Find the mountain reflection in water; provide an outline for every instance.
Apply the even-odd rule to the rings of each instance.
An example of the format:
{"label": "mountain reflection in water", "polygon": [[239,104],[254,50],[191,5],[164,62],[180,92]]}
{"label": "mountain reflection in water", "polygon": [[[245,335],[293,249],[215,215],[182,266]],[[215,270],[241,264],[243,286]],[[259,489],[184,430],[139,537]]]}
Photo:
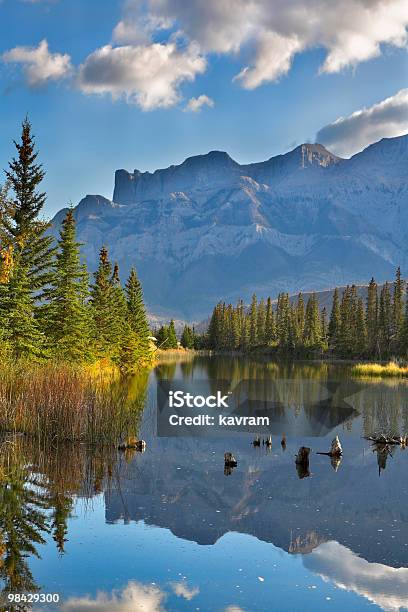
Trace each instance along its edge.
{"label": "mountain reflection in water", "polygon": [[[8,438],[0,446],[0,586],[4,593],[21,590],[59,592],[65,596],[58,610],[215,610],[267,610],[362,609],[371,604],[388,611],[408,608],[408,451],[397,448],[383,460],[363,437],[377,431],[408,432],[407,389],[405,382],[348,382],[348,368],[315,364],[268,364],[240,359],[201,358],[184,363],[162,364],[151,377],[146,405],[136,433],[148,443],[146,453],[72,445],[43,449],[23,437]],[[291,385],[282,384],[271,449],[251,445],[253,435],[242,434],[213,438],[161,438],[156,436],[156,376],[225,378],[228,370],[230,380],[252,377],[268,380],[291,380]],[[350,407],[341,413],[334,407],[320,405],[318,416],[304,405],[304,379],[322,389],[329,379],[352,385],[353,393],[346,399]],[[311,446],[310,477],[299,480],[293,458],[301,445]],[[335,434],[341,438],[344,454],[335,472],[329,458],[315,453],[327,451]],[[224,475],[223,452],[232,451],[239,464],[228,477]],[[279,443],[284,433],[287,439],[285,449]]]}

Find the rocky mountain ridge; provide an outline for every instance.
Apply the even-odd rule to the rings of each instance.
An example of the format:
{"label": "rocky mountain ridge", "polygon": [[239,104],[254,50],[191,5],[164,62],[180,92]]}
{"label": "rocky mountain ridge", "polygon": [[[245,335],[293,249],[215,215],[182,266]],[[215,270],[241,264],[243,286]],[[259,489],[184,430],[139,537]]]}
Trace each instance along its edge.
{"label": "rocky mountain ridge", "polygon": [[[408,165],[408,136],[381,140],[348,160],[337,157],[318,144],[303,144],[286,154],[273,157],[264,162],[240,165],[225,152],[215,151],[186,159],[182,164],[153,172],[117,170],[115,174],[115,187],[112,201],[100,196],[86,196],[75,209],[79,239],[84,245],[83,250],[90,269],[96,268],[99,248],[106,243],[125,277],[132,265],[136,265],[142,281],[149,310],[159,316],[173,316],[190,320],[204,318],[218,300],[234,301],[241,297],[248,301],[254,291],[260,296],[276,296],[280,290],[290,292],[320,290],[350,283],[365,284],[373,274],[380,281],[392,279],[397,265],[408,268],[408,245],[405,234],[408,221],[408,187],[406,177]],[[52,232],[56,233],[65,212],[61,210],[54,219]]]}

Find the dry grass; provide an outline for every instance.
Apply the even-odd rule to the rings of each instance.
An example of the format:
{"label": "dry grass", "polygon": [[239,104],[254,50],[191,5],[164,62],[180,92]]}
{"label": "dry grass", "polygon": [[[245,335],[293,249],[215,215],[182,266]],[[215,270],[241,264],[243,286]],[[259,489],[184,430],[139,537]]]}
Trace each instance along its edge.
{"label": "dry grass", "polygon": [[[65,440],[76,441],[86,441],[90,443],[112,443],[134,431],[144,403],[144,393],[129,401],[126,381],[119,380],[116,371],[100,368],[100,373],[96,367],[92,372],[67,365],[55,364],[37,365],[20,361],[3,365],[0,371],[0,431],[21,432],[45,441]],[[147,375],[143,375],[144,389],[146,389]]]}
{"label": "dry grass", "polygon": [[394,362],[390,362],[384,365],[375,363],[358,364],[352,367],[352,373],[354,376],[367,377],[399,377],[401,378],[408,377],[408,366],[401,366]]}

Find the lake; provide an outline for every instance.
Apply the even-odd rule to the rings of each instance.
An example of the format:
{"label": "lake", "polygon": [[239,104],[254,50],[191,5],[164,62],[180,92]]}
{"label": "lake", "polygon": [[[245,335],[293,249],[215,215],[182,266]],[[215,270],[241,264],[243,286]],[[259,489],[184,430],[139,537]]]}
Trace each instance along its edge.
{"label": "lake", "polygon": [[[62,610],[151,611],[165,610],[238,611],[408,610],[408,451],[398,446],[386,450],[373,447],[364,437],[380,432],[401,434],[408,431],[408,382],[401,380],[352,380],[348,366],[319,363],[277,363],[241,357],[199,357],[166,361],[151,372],[137,434],[148,443],[145,453],[89,448],[85,444],[64,445],[44,451],[22,436],[6,439],[0,447],[4,476],[0,500],[0,584],[5,600],[5,609],[31,609],[29,603],[7,604],[7,591],[27,591],[38,594],[34,610]],[[255,391],[269,416],[272,445],[253,446],[254,432],[232,431],[163,437],[157,434],[157,383],[163,379],[198,383],[212,389],[215,381],[246,382],[246,400]],[[327,452],[334,436],[339,436],[344,452],[340,463],[316,452]],[[294,463],[299,446],[311,447],[309,470],[301,472]],[[224,455],[231,451],[239,462],[236,468],[224,471]],[[40,594],[59,594],[60,602],[41,602]],[[129,393],[142,393],[137,380],[129,382]],[[268,432],[260,431],[261,440]]]}

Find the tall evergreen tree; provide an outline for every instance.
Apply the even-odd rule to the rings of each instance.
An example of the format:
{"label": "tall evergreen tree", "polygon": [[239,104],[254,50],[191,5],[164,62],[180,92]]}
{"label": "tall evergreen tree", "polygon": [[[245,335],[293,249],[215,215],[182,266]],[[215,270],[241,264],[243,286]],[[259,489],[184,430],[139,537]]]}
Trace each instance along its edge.
{"label": "tall evergreen tree", "polygon": [[338,288],[335,288],[333,296],[332,308],[331,313],[329,324],[328,331],[329,344],[330,348],[335,350],[339,344],[341,324],[341,318],[340,303],[339,292]]}
{"label": "tall evergreen tree", "polygon": [[91,288],[91,298],[90,302],[93,325],[94,345],[95,343],[96,352],[99,357],[110,356],[115,356],[117,345],[115,346],[117,338],[113,341],[111,331],[115,324],[115,316],[114,294],[112,286],[112,268],[106,247],[102,247],[100,251],[98,268],[94,275],[94,282]]}
{"label": "tall evergreen tree", "polygon": [[48,303],[44,310],[44,324],[53,355],[59,358],[69,361],[81,361],[90,357],[90,314],[87,302],[89,295],[89,277],[85,265],[81,263],[80,254],[80,245],[76,240],[76,234],[75,221],[72,208],[67,213],[62,223],[57,247],[57,251],[51,285],[46,293]]}
{"label": "tall evergreen tree", "polygon": [[400,347],[402,330],[404,319],[404,297],[405,285],[402,279],[400,266],[396,271],[396,275],[393,294],[393,301],[392,344],[392,350],[397,353]]}
{"label": "tall evergreen tree", "polygon": [[54,253],[53,239],[45,234],[48,224],[38,219],[44,205],[46,197],[39,187],[44,177],[44,169],[37,162],[38,153],[35,148],[35,142],[31,132],[31,123],[27,119],[23,122],[20,142],[14,142],[18,155],[10,161],[6,176],[12,192],[11,205],[2,210],[0,218],[2,242],[6,242],[13,255],[13,271],[0,293],[0,309],[7,320],[10,338],[15,356],[43,356],[43,337],[36,318],[38,306],[43,298],[44,290],[51,279],[50,273]]}
{"label": "tall evergreen tree", "polygon": [[174,349],[178,347],[178,342],[175,329],[174,320],[171,320],[169,325],[168,332],[168,348],[170,348]]}
{"label": "tall evergreen tree", "polygon": [[366,318],[367,340],[367,346],[369,355],[373,357],[377,355],[379,347],[378,330],[378,288],[374,278],[371,278],[368,288],[366,308]]}

